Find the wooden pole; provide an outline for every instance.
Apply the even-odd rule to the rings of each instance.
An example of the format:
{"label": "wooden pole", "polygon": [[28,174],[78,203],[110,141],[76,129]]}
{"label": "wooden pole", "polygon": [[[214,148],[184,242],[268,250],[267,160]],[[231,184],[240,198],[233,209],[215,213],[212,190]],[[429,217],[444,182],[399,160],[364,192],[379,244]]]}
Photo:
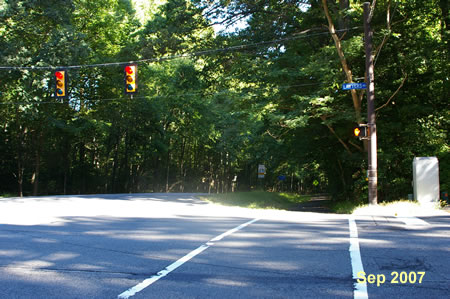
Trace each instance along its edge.
{"label": "wooden pole", "polygon": [[372,16],[369,2],[365,2],[363,5],[364,9],[364,31],[365,33],[364,38],[366,61],[367,105],[369,135],[368,158],[368,187],[369,205],[376,205],[378,201],[377,196],[377,141],[376,128],[375,105],[374,82],[374,68],[372,50],[372,39],[373,33],[370,26]]}

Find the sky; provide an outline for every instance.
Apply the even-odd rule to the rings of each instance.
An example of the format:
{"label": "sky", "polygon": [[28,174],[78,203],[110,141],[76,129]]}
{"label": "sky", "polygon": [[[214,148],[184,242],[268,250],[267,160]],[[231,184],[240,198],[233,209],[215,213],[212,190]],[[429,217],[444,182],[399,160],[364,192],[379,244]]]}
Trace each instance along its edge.
{"label": "sky", "polygon": [[[149,12],[154,12],[157,7],[167,2],[167,0],[132,0],[134,7],[136,11],[136,14],[141,23],[141,24],[145,24],[149,16]],[[231,26],[227,27],[219,24],[212,26],[216,34],[223,33],[231,33],[245,28],[248,24],[247,25],[248,18],[240,20],[235,23]],[[305,11],[310,7],[305,4],[299,4],[301,9]]]}

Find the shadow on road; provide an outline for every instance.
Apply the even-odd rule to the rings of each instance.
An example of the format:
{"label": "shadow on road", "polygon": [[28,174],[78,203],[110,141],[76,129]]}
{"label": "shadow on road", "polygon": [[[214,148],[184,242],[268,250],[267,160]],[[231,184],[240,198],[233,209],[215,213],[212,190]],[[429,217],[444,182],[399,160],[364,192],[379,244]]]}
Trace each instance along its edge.
{"label": "shadow on road", "polygon": [[331,203],[329,196],[325,195],[320,195],[318,196],[313,196],[310,201],[304,203],[298,204],[298,205],[295,210],[296,211],[306,212],[323,213],[333,213],[333,211],[329,208],[329,204]]}

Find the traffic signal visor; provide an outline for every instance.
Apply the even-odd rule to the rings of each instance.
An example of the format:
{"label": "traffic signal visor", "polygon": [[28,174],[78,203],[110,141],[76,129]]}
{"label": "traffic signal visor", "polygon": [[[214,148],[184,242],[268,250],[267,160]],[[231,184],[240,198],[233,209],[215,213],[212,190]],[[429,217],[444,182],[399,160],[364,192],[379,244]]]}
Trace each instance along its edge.
{"label": "traffic signal visor", "polygon": [[125,93],[127,94],[136,93],[137,91],[137,66],[135,65],[127,65],[124,70],[125,70]]}
{"label": "traffic signal visor", "polygon": [[66,71],[62,70],[59,70],[55,72],[55,96],[58,98],[62,98],[66,97]]}

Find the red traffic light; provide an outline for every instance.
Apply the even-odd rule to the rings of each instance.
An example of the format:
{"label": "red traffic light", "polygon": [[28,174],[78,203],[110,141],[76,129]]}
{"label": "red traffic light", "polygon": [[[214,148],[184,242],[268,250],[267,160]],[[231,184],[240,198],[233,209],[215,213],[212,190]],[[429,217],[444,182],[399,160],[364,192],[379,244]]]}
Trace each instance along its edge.
{"label": "red traffic light", "polygon": [[58,70],[54,73],[55,79],[55,97],[58,98],[63,98],[67,97],[67,74],[66,70]]}
{"label": "red traffic light", "polygon": [[137,92],[137,65],[128,65],[124,67],[125,83],[125,94],[133,94]]}
{"label": "red traffic light", "polygon": [[131,75],[132,73],[133,75],[134,70],[133,72],[133,67],[131,66],[126,66],[125,69],[126,73]]}
{"label": "red traffic light", "polygon": [[55,72],[55,74],[56,78],[61,80],[62,79],[64,78],[64,73],[60,71],[59,71]]}

